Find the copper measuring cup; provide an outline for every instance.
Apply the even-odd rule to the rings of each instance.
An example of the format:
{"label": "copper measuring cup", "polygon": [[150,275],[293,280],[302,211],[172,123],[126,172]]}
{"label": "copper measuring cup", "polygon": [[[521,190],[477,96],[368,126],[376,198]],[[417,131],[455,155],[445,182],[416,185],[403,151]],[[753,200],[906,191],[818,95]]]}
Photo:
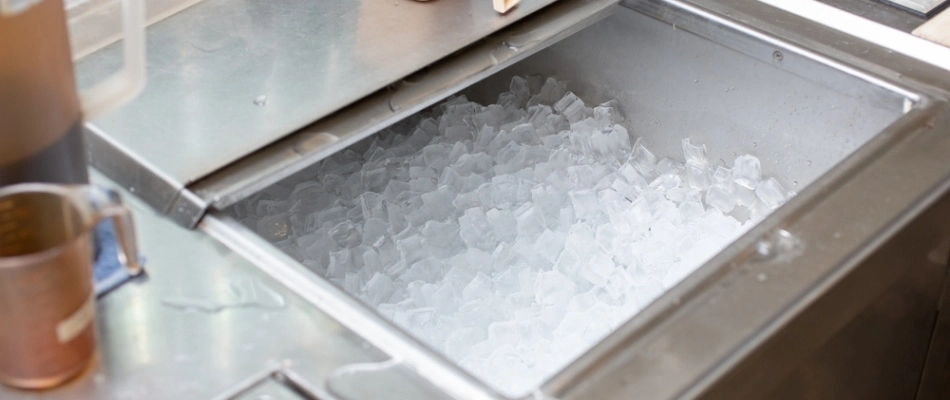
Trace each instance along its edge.
{"label": "copper measuring cup", "polygon": [[22,388],[39,389],[53,387],[80,373],[92,358],[96,348],[95,329],[95,297],[92,280],[93,251],[90,232],[96,223],[106,218],[112,218],[120,248],[119,259],[133,276],[141,271],[130,211],[121,204],[117,193],[97,187],[84,185],[68,186],[34,183],[0,187],[0,382]]}

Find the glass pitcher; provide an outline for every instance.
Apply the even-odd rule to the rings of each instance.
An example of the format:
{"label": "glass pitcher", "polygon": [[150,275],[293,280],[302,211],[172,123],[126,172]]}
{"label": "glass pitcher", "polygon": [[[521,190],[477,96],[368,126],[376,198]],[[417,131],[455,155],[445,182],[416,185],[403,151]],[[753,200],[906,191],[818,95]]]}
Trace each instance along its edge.
{"label": "glass pitcher", "polygon": [[140,0],[122,0],[123,7],[124,65],[118,72],[80,93],[76,89],[63,0],[0,0],[0,186],[23,182],[83,183],[88,181],[82,135],[82,120],[96,118],[137,95],[144,85],[144,11]]}

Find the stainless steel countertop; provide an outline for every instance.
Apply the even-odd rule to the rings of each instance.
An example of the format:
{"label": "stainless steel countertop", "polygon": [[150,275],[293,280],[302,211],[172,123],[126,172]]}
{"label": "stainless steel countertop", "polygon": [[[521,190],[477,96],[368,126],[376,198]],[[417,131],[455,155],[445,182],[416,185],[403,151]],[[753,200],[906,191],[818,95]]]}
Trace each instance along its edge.
{"label": "stainless steel countertop", "polygon": [[[376,1],[289,0],[283,1],[205,0],[147,28],[147,85],[143,93],[127,105],[92,123],[124,149],[180,185],[188,184],[296,130],[425,67],[554,2],[550,0],[524,0],[505,15],[497,14],[489,0],[417,1],[408,0]],[[121,46],[114,44],[81,59],[76,65],[80,83],[95,81],[112,71],[121,58]]]}
{"label": "stainless steel countertop", "polygon": [[[340,367],[356,363],[386,360],[386,356],[241,257],[203,233],[183,229],[127,193],[125,199],[134,208],[141,248],[147,257],[148,278],[127,283],[98,301],[99,357],[85,374],[60,388],[41,392],[25,392],[0,386],[0,399],[167,399],[248,398],[266,393],[272,396],[293,395],[289,388],[266,378],[278,370],[324,398],[325,379]],[[246,73],[293,77],[311,73],[302,65],[285,64],[265,51],[272,37],[232,37],[229,31],[216,31],[195,16],[188,17],[190,9],[182,14],[191,20],[192,56],[214,60],[255,51],[264,53],[246,55],[244,67],[219,76],[188,68],[181,58],[162,59],[154,49],[149,84],[158,87],[169,107],[156,107],[143,97],[114,116],[96,122],[104,128],[124,117],[133,122],[147,113],[161,118],[142,118],[138,124],[162,122],[155,127],[163,144],[138,142],[151,162],[161,162],[175,168],[181,179],[189,179],[191,168],[208,168],[211,159],[225,160],[248,148],[245,131],[274,128],[256,124],[295,124],[273,115],[302,115],[319,108],[322,97],[309,97],[310,105],[284,103],[283,94],[306,93],[301,86],[264,80],[242,80],[245,91],[229,93],[222,89],[227,79],[247,78]],[[294,6],[312,10],[313,3],[280,6],[266,2],[207,0],[199,4],[210,19],[217,10],[234,24],[251,24],[249,14],[223,8],[222,3],[234,3],[263,12],[254,23],[273,24],[275,14],[294,14]],[[400,379],[388,379],[384,384],[360,386],[366,398],[438,398],[438,394]],[[258,306],[228,307],[213,313],[171,307],[167,302],[190,303],[235,301],[234,287],[243,293],[257,292]],[[202,90],[225,102],[220,104],[193,104],[187,91]],[[215,111],[231,116],[213,124],[197,121],[192,116]],[[264,107],[252,104],[260,93],[269,96]],[[415,6],[414,2],[399,0],[391,8]],[[236,393],[259,379],[261,383],[247,392]],[[172,38],[153,37],[154,47]],[[94,173],[94,181],[109,184],[108,180]],[[290,15],[290,21],[306,22],[303,17]],[[310,81],[311,89],[327,82]],[[295,40],[307,41],[308,35],[296,35]],[[173,82],[185,82],[189,85],[174,87]],[[207,147],[220,150],[208,154]]]}
{"label": "stainless steel countertop", "polygon": [[[385,360],[385,356],[318,310],[203,233],[178,227],[126,193],[124,199],[133,209],[142,251],[147,258],[147,276],[124,284],[97,301],[99,346],[98,358],[83,375],[59,388],[40,392],[22,391],[0,386],[0,399],[189,399],[230,398],[256,398],[226,394],[276,370],[295,376],[301,385],[312,387],[315,394],[321,395],[324,379],[338,367],[353,363]],[[171,307],[167,302],[220,303],[234,302],[233,286],[244,293],[254,292],[257,305],[224,308],[216,312],[205,312]],[[374,391],[385,389],[386,397],[433,397],[397,378],[377,387],[366,387],[370,399]],[[271,380],[254,389],[256,394],[269,394],[276,400],[281,393],[290,393],[288,388]],[[111,185],[102,175],[93,173],[94,182]]]}

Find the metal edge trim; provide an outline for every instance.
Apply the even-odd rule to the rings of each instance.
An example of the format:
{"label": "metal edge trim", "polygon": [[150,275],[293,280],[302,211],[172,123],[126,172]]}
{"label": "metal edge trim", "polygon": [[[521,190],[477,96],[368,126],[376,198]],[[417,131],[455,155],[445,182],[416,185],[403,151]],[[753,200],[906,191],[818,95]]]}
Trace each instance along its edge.
{"label": "metal edge trim", "polygon": [[87,150],[87,158],[89,165],[95,168],[126,190],[140,198],[145,203],[160,213],[166,214],[184,186],[181,182],[176,181],[159,170],[152,167],[140,157],[128,150],[104,133],[93,123],[86,123],[84,127]]}

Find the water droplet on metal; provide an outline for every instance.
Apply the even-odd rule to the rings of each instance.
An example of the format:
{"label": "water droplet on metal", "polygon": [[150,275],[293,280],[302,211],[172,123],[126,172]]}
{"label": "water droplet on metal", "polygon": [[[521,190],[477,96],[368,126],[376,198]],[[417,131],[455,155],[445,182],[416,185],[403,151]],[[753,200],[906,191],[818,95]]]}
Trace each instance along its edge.
{"label": "water droplet on metal", "polygon": [[783,229],[780,229],[769,234],[758,241],[755,245],[755,258],[761,261],[773,260],[782,261],[793,258],[800,254],[803,246],[800,240],[789,232]]}
{"label": "water droplet on metal", "polygon": [[807,166],[811,166],[812,165],[812,161],[811,160],[807,160],[806,163]]}
{"label": "water droplet on metal", "polygon": [[168,296],[162,299],[161,303],[165,306],[191,312],[199,312],[213,314],[218,313],[226,309],[241,308],[258,308],[275,310],[285,308],[286,300],[282,295],[263,283],[258,279],[238,279],[230,283],[230,299],[204,298],[198,298],[183,296]]}

